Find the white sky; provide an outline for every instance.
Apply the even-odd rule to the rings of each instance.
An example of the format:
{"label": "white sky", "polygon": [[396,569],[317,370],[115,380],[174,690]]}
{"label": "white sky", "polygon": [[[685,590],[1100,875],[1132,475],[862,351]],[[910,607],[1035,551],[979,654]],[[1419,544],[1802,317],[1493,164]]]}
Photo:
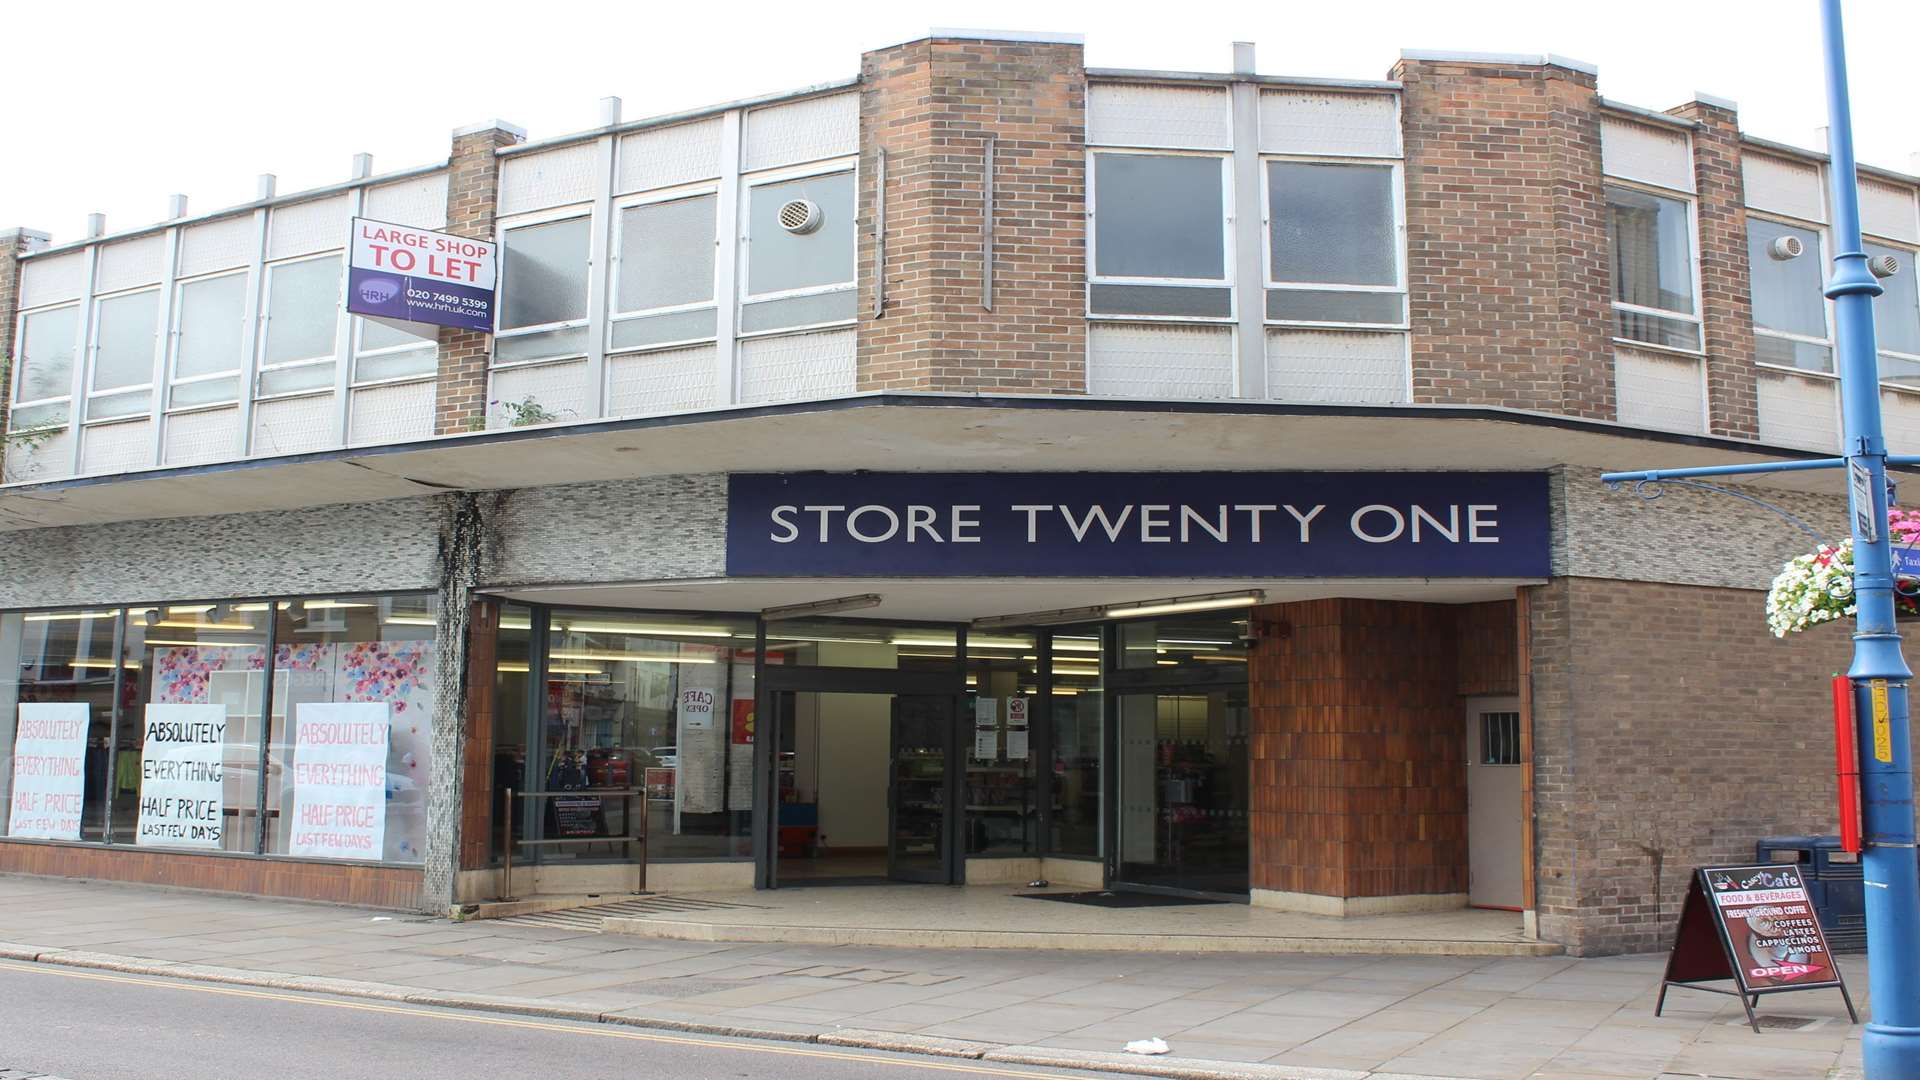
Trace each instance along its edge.
{"label": "white sky", "polygon": [[[1743,129],[1760,137],[1809,147],[1826,119],[1815,0],[1383,0],[1341,4],[1295,0],[1043,2],[890,0],[588,3],[576,0],[391,1],[368,6],[252,2],[9,4],[7,5],[5,26],[9,155],[0,172],[0,227],[21,224],[69,241],[82,235],[88,212],[105,212],[110,232],[160,220],[171,192],[187,193],[194,214],[250,200],[259,173],[275,173],[283,193],[345,180],[353,153],[372,152],[377,173],[443,160],[452,127],[496,117],[527,127],[535,140],[596,125],[598,98],[620,96],[631,119],[852,76],[862,50],[920,37],[934,26],[1082,32],[1089,66],[1218,71],[1230,68],[1230,41],[1255,41],[1262,74],[1382,78],[1403,48],[1560,54],[1598,65],[1603,96],[1656,110],[1680,104],[1698,90],[1739,101]],[[1909,0],[1847,0],[1857,146],[1861,161],[1912,173],[1920,135],[1913,113],[1914,43],[1920,36],[1920,4]]]}

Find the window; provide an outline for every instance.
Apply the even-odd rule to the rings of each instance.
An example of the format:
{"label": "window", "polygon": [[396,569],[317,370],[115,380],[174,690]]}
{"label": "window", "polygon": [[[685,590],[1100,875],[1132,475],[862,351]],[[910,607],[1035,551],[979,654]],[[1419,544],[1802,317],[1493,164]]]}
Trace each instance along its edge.
{"label": "window", "polygon": [[335,350],[340,284],[340,259],[339,255],[279,264],[267,268],[268,301],[258,395],[262,397],[332,389],[335,376]]}
{"label": "window", "polygon": [[86,413],[89,420],[111,419],[148,413],[150,406],[158,312],[159,290],[149,290],[97,300],[95,310],[93,363]]}
{"label": "window", "polygon": [[63,424],[68,420],[78,328],[78,305],[32,312],[23,317],[17,351],[18,360],[9,425],[14,431]]}
{"label": "window", "polygon": [[1700,322],[1695,309],[1693,227],[1689,202],[1626,187],[1606,187],[1609,238],[1612,251],[1616,337],[1631,341],[1695,351],[1701,348]]}
{"label": "window", "polygon": [[501,312],[495,346],[495,363],[540,360],[583,354],[587,345],[586,331],[589,258],[590,218],[583,216],[507,229],[502,239]]}
{"label": "window", "polygon": [[1520,749],[1520,714],[1516,712],[1488,712],[1480,714],[1479,764],[1494,766],[1514,766],[1522,764]]}
{"label": "window", "polygon": [[1824,286],[1824,262],[1820,233],[1812,228],[1749,215],[1747,241],[1757,362],[1821,372],[1833,371]]}
{"label": "window", "polygon": [[617,260],[614,269],[611,347],[617,350],[713,338],[717,329],[714,296],[717,196],[705,194],[624,207],[618,214]]}
{"label": "window", "polygon": [[1226,195],[1226,158],[1216,156],[1100,152],[1093,159],[1093,278],[1088,295],[1092,315],[1225,319],[1232,316],[1232,293],[1227,284]]}
{"label": "window", "polygon": [[246,337],[247,273],[237,273],[185,282],[178,286],[172,381],[168,405],[177,409],[236,401]]}
{"label": "window", "polygon": [[1104,756],[1104,696],[1102,690],[1102,627],[1094,626],[1062,628],[1051,633],[1052,677],[1051,717],[1052,831],[1047,851],[1056,855],[1097,857],[1103,854],[1101,762]]}
{"label": "window", "polygon": [[1394,166],[1271,160],[1267,164],[1269,234],[1267,316],[1268,320],[1402,325],[1406,320],[1401,281]]}
{"label": "window", "polygon": [[114,610],[24,612],[0,613],[0,717],[0,814],[5,814],[4,836],[61,840],[99,840],[105,835],[116,666],[112,645],[120,613]]}
{"label": "window", "polygon": [[964,851],[968,854],[1038,855],[1039,809],[1036,803],[1034,757],[1035,741],[1033,708],[1038,704],[1039,676],[1035,635],[1021,633],[969,634],[961,753],[966,755],[964,803],[966,810]]}
{"label": "window", "polygon": [[353,379],[355,384],[433,375],[437,370],[437,328],[430,325],[355,316],[354,332],[357,336]]}
{"label": "window", "polygon": [[781,330],[852,320],[856,315],[854,206],[855,176],[851,170],[754,185],[750,188],[746,256],[746,299],[741,312],[741,331],[747,333]]}
{"label": "window", "polygon": [[1866,242],[1863,249],[1870,258],[1891,257],[1898,262],[1898,273],[1879,280],[1885,292],[1874,300],[1875,329],[1880,356],[1880,374],[1883,381],[1920,386],[1920,291],[1916,291],[1915,252]]}

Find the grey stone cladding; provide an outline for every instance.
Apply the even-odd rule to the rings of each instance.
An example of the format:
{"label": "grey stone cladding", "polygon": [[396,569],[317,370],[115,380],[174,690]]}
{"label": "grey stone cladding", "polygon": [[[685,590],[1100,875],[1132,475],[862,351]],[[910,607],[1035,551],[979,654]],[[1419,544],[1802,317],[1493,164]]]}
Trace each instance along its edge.
{"label": "grey stone cladding", "polygon": [[481,586],[616,582],[715,577],[725,574],[726,478],[722,473],[522,489],[505,493],[495,514],[494,557],[482,574]]}

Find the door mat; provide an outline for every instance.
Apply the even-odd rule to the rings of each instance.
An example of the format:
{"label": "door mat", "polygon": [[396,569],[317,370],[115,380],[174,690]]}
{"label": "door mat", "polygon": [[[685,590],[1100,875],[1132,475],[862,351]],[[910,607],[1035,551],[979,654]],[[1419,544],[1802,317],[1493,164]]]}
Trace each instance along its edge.
{"label": "door mat", "polygon": [[1104,908],[1126,908],[1222,904],[1230,901],[1151,893],[1127,891],[1116,892],[1104,891],[1088,891],[1067,893],[1039,893],[1017,894],[1022,897],[1079,904]]}

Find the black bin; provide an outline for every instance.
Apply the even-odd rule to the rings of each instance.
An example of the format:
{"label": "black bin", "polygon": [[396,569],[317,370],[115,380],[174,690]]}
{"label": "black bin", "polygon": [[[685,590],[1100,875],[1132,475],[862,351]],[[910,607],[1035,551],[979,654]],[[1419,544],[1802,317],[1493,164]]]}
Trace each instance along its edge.
{"label": "black bin", "polygon": [[1803,835],[1762,838],[1756,845],[1756,860],[1761,863],[1798,865],[1829,945],[1836,953],[1861,952],[1866,950],[1863,873],[1859,855],[1842,850],[1840,837]]}

